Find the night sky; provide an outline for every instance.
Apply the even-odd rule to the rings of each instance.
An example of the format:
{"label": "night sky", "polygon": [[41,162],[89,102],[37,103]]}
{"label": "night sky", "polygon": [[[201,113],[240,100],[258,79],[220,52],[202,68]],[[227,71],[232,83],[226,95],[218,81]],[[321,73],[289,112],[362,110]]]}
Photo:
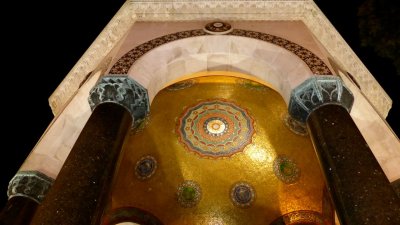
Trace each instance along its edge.
{"label": "night sky", "polygon": [[[3,23],[3,57],[7,57],[2,62],[3,74],[2,84],[4,88],[2,94],[2,118],[3,122],[2,151],[0,162],[2,173],[0,177],[0,208],[4,205],[7,198],[6,193],[8,182],[16,172],[43,133],[53,117],[47,99],[124,2],[123,0],[108,0],[102,1],[86,0],[82,1],[71,0],[69,1],[37,1],[17,2],[11,4],[20,4],[10,6],[6,9],[14,14],[10,17],[2,18]],[[352,1],[346,1],[316,0],[317,4],[383,87],[394,101],[393,108],[389,114],[388,121],[397,134],[400,135],[400,120],[394,115],[400,115],[400,76],[390,61],[379,57],[369,48],[361,47],[358,32],[357,11],[358,5],[364,0]]]}

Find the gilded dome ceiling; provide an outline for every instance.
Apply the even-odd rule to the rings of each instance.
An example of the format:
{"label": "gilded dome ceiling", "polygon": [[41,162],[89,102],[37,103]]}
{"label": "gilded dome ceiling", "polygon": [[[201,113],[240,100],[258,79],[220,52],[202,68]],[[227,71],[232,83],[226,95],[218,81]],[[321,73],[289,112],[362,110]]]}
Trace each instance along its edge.
{"label": "gilded dome ceiling", "polygon": [[105,224],[115,224],[120,222],[129,221],[145,224],[225,224],[233,225],[252,224],[270,224],[278,218],[290,222],[310,222],[316,224],[326,219],[327,209],[331,215],[324,193],[324,183],[312,145],[308,136],[296,134],[288,128],[287,107],[281,96],[273,89],[250,80],[225,76],[208,76],[185,80],[167,87],[158,93],[151,104],[150,115],[137,130],[131,133],[124,143],[123,155],[113,188],[110,202],[106,212]]}

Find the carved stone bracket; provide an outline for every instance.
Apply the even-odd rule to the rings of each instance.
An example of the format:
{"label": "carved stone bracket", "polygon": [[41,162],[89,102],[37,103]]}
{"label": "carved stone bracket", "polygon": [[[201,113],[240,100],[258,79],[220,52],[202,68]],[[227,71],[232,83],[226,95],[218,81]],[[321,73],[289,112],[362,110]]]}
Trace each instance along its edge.
{"label": "carved stone bracket", "polygon": [[110,102],[120,105],[124,107],[129,111],[133,118],[134,126],[138,125],[145,117],[149,112],[149,100],[147,90],[135,81],[126,76],[107,75],[101,78],[97,84],[92,88],[89,94],[89,103],[92,110],[98,105],[103,103]]}
{"label": "carved stone bracket", "polygon": [[46,194],[52,185],[54,181],[53,179],[37,171],[19,171],[12,179],[9,183],[7,195],[10,198],[17,196],[21,196],[29,198],[33,200],[38,203],[41,203]]}
{"label": "carved stone bracket", "polygon": [[342,106],[350,112],[351,108],[353,104],[354,98],[350,90],[345,87],[342,81],[339,77],[330,75],[319,75],[306,80],[296,88],[292,90],[289,105],[289,112],[292,117],[297,120],[301,122],[305,123],[310,113],[315,109],[323,105],[328,104],[337,104]]}

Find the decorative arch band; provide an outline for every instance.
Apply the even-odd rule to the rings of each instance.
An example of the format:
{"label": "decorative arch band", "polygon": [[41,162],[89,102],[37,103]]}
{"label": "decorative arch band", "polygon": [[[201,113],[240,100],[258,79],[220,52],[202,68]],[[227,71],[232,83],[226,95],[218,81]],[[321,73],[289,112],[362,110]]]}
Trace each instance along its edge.
{"label": "decorative arch band", "polygon": [[149,212],[145,210],[134,207],[125,207],[121,208],[118,208],[106,214],[102,222],[103,225],[113,225],[124,222],[132,222],[141,224],[152,225],[163,225],[163,223],[155,216]]}
{"label": "decorative arch band", "polygon": [[[231,32],[225,35],[239,36],[261,40],[284,48],[293,53],[301,59],[310,69],[314,74],[321,75],[326,74],[324,75],[332,74],[327,65],[316,55],[307,49],[295,43],[280,37],[260,32],[237,29],[233,29]],[[127,74],[133,63],[146,53],[159,46],[173,41],[191,37],[211,35],[212,34],[207,33],[202,29],[197,29],[195,30],[183,31],[165,35],[146,42],[132,49],[118,60],[113,66],[110,71],[110,74]]]}

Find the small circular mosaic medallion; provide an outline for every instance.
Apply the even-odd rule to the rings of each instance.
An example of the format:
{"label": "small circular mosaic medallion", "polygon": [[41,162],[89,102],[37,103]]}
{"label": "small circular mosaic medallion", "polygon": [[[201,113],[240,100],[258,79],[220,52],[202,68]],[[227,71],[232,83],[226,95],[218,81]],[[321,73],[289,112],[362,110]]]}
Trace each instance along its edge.
{"label": "small circular mosaic medallion", "polygon": [[150,156],[143,156],[143,157],[139,159],[136,163],[135,168],[135,174],[138,179],[143,180],[149,179],[155,172],[157,168],[157,162],[154,157]]}
{"label": "small circular mosaic medallion", "polygon": [[177,128],[177,132],[180,141],[188,150],[205,157],[227,157],[243,150],[248,144],[252,142],[252,137],[254,133],[254,121],[246,110],[233,103],[226,100],[218,99],[202,101],[195,105],[186,109],[178,121]]}
{"label": "small circular mosaic medallion", "polygon": [[130,135],[133,135],[143,132],[147,126],[150,122],[150,113],[146,115],[143,119],[139,120],[136,122],[135,122],[136,124],[130,132]]}
{"label": "small circular mosaic medallion", "polygon": [[232,26],[228,23],[220,21],[214,21],[216,22],[212,22],[205,25],[204,30],[206,33],[215,34],[226,34],[232,31],[233,30]]}
{"label": "small circular mosaic medallion", "polygon": [[296,182],[299,180],[300,176],[300,170],[297,166],[295,162],[287,157],[288,156],[281,155],[276,158],[273,163],[273,169],[276,176],[283,182],[287,184],[291,184]]}
{"label": "small circular mosaic medallion", "polygon": [[235,184],[234,184],[232,188],[230,193],[231,199],[235,206],[240,207],[248,207],[254,202],[255,196],[255,192],[251,185],[245,182],[239,182]]}
{"label": "small circular mosaic medallion", "polygon": [[167,87],[167,90],[173,91],[180,90],[191,87],[192,86],[196,83],[195,80],[191,79],[186,80],[182,81],[181,81],[173,84]]}
{"label": "small circular mosaic medallion", "polygon": [[178,187],[177,194],[177,199],[179,203],[182,207],[189,208],[196,206],[200,200],[202,195],[201,189],[198,183],[194,181],[190,180],[186,180]]}
{"label": "small circular mosaic medallion", "polygon": [[294,119],[288,114],[287,113],[284,117],[284,122],[287,127],[294,133],[298,135],[304,136],[308,135],[308,133],[305,124],[302,123]]}

